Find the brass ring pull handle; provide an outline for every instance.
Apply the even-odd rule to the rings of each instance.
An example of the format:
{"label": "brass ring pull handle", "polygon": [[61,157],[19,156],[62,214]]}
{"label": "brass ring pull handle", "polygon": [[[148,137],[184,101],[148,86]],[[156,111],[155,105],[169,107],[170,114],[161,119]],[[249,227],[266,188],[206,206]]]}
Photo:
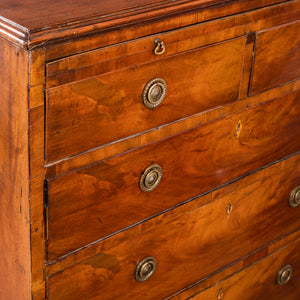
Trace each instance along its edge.
{"label": "brass ring pull handle", "polygon": [[279,285],[283,285],[287,283],[291,278],[292,272],[293,271],[291,265],[287,265],[279,271],[277,277],[277,284]]}
{"label": "brass ring pull handle", "polygon": [[296,188],[292,190],[290,194],[289,201],[291,207],[297,207],[300,203],[300,186],[297,186]]}
{"label": "brass ring pull handle", "polygon": [[163,79],[159,78],[155,78],[147,83],[143,90],[142,99],[145,106],[150,109],[154,109],[155,108],[162,103],[166,96],[167,90],[167,84]]}
{"label": "brass ring pull handle", "polygon": [[139,262],[135,270],[135,278],[138,282],[142,282],[147,280],[152,276],[155,271],[157,264],[157,263],[154,257],[148,257]]}
{"label": "brass ring pull handle", "polygon": [[154,42],[155,46],[154,51],[155,55],[162,55],[165,51],[166,49],[163,41],[161,41],[158,37],[157,40],[156,38]]}
{"label": "brass ring pull handle", "polygon": [[139,186],[140,184],[140,189],[144,192],[149,192],[155,189],[159,184],[161,180],[162,176],[162,169],[158,164],[154,164],[145,169],[145,170],[141,176],[140,179]]}

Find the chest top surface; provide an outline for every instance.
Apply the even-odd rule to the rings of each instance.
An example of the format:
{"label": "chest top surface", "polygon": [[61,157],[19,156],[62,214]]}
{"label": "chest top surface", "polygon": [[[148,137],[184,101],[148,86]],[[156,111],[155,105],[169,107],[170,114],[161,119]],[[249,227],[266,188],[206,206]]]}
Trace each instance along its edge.
{"label": "chest top surface", "polygon": [[0,15],[5,18],[28,29],[30,31],[41,31],[51,27],[68,26],[73,22],[80,23],[88,20],[92,22],[93,20],[98,19],[106,20],[119,18],[123,16],[143,13],[147,11],[159,10],[163,9],[160,14],[167,14],[173,7],[181,5],[184,10],[185,6],[214,4],[218,3],[233,2],[226,0],[194,0],[190,1],[184,0],[169,0],[165,1],[159,0],[97,0],[67,0],[63,1],[57,0],[27,0],[23,1],[17,0],[0,1]]}
{"label": "chest top surface", "polygon": [[[244,0],[240,1],[234,0],[169,0],[165,1],[159,0],[84,0],[67,0],[63,1],[55,0],[26,0],[22,1],[18,0],[0,1],[0,36],[4,37],[28,49],[38,46],[43,45],[50,40],[55,40],[63,38],[72,38],[83,34],[120,26],[128,26],[160,20],[180,14],[199,11],[207,8],[216,7],[221,10],[228,4],[248,6],[252,9],[252,1]],[[279,0],[265,0],[272,3],[280,2]],[[262,2],[259,6],[264,5]]]}

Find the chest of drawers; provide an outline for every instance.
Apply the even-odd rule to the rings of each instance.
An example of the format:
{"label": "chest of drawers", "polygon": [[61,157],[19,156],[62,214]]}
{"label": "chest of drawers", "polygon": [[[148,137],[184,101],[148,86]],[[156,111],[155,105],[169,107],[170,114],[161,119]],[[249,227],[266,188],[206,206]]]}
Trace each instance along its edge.
{"label": "chest of drawers", "polygon": [[9,0],[0,4],[0,78],[1,86],[0,129],[0,299],[81,299],[300,299],[300,126],[300,1],[259,0],[207,0],[61,1],[23,1]]}

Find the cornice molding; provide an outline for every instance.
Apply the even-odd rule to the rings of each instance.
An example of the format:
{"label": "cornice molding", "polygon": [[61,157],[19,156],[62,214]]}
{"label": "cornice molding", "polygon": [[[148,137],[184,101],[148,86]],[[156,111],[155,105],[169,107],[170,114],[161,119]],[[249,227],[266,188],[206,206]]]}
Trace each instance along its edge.
{"label": "cornice molding", "polygon": [[[133,26],[137,24],[143,24],[154,21],[166,16],[172,16],[180,14],[185,14],[191,12],[196,12],[208,8],[221,7],[229,3],[242,2],[249,0],[194,0],[190,1],[184,0],[171,0],[167,1],[162,1],[151,5],[134,7],[130,9],[116,10],[110,13],[73,21],[57,24],[50,25],[42,28],[34,28],[28,29],[0,15],[0,36],[21,47],[28,50],[43,46],[46,44],[55,43],[62,40],[66,40],[72,38],[85,36],[89,34],[126,26]],[[292,1],[294,0],[269,0],[269,5]]]}
{"label": "cornice molding", "polygon": [[1,36],[6,39],[15,44],[24,48],[27,48],[28,35],[29,33],[27,29],[1,16],[0,17],[0,36]]}
{"label": "cornice molding", "polygon": [[194,0],[190,1],[184,0],[171,0],[167,1],[163,1],[146,6],[139,6],[131,8],[132,9],[117,10],[111,13],[59,24],[57,24],[41,28],[28,29],[2,16],[0,16],[0,36],[19,46],[29,50],[43,45],[46,43],[51,43],[70,38],[86,35],[92,32],[99,32],[103,30],[124,26],[131,26],[138,23],[146,23],[164,16],[180,14],[206,7],[208,7],[238,1],[236,0]]}

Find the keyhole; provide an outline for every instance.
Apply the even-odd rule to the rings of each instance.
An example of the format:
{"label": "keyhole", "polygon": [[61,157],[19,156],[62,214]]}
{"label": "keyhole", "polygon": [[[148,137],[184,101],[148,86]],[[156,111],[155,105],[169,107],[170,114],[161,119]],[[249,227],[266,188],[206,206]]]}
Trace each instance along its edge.
{"label": "keyhole", "polygon": [[230,202],[227,206],[227,216],[229,216],[232,211],[232,205]]}
{"label": "keyhole", "polygon": [[223,299],[224,294],[222,290],[222,288],[221,288],[218,293],[217,299],[219,300]]}
{"label": "keyhole", "polygon": [[240,120],[239,120],[238,124],[236,126],[236,132],[235,137],[238,138],[239,138],[241,132],[242,126],[242,124]]}

